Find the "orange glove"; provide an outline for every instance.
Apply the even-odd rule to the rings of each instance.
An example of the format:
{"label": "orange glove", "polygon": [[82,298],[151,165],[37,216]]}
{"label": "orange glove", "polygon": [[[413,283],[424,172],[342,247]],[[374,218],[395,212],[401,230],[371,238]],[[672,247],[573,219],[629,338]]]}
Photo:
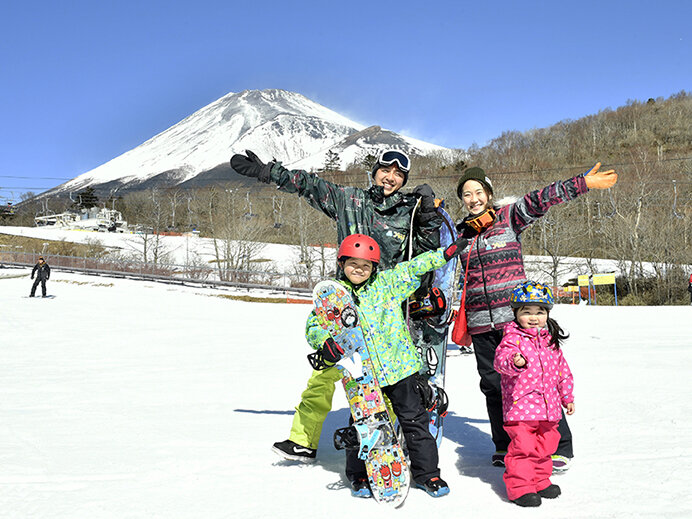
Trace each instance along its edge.
{"label": "orange glove", "polygon": [[598,171],[602,163],[598,162],[594,167],[585,174],[585,180],[586,184],[589,189],[607,189],[613,186],[617,182],[618,176],[615,170],[611,170],[600,172]]}

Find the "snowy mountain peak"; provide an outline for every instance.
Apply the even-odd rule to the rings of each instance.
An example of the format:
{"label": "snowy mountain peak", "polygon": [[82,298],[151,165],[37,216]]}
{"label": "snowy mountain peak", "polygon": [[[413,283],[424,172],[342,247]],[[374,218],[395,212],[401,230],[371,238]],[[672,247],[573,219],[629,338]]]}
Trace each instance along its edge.
{"label": "snowy mountain peak", "polygon": [[323,165],[328,151],[339,153],[343,168],[364,154],[375,153],[384,147],[394,147],[422,155],[445,148],[402,136],[376,126],[365,127],[297,93],[278,89],[266,89],[229,93],[195,112],[181,121],[135,148],[86,173],[44,194],[52,194],[77,191],[89,185],[100,191],[133,190],[157,186],[168,187],[192,181],[197,177],[220,167],[226,167],[232,155],[250,148],[265,160],[276,159],[291,167],[316,170]]}

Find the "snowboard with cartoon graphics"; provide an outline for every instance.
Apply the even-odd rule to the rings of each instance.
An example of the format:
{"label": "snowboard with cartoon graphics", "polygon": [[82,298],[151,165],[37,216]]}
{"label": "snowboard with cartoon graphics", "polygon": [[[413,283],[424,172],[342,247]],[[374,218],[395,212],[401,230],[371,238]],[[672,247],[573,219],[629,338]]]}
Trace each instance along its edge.
{"label": "snowboard with cartoon graphics", "polygon": [[336,365],[343,375],[342,381],[354,421],[353,426],[338,430],[335,434],[335,447],[340,448],[354,448],[358,450],[358,457],[364,461],[372,494],[376,501],[397,507],[404,503],[410,484],[409,465],[390,418],[381,389],[374,374],[370,356],[360,324],[356,307],[348,291],[337,282],[328,280],[318,283],[313,290],[313,301],[319,323],[344,350],[344,356]]}
{"label": "snowboard with cartoon graphics", "polygon": [[[457,266],[457,258],[454,259],[435,271],[431,289],[424,299],[412,302],[409,306],[409,328],[413,341],[421,356],[423,366],[419,373],[430,387],[429,396],[425,402],[429,415],[429,429],[439,446],[443,438],[442,424],[448,405],[447,396],[444,389],[448,335],[454,292],[455,273]],[[443,220],[440,232],[440,246],[446,248],[456,240],[457,235],[454,222],[441,203],[437,210]]]}

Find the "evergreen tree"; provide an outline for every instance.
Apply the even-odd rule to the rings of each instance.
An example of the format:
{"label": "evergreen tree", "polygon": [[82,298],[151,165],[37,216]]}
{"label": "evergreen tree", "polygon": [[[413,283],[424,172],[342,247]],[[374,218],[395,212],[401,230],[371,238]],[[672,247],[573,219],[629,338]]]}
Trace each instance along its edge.
{"label": "evergreen tree", "polygon": [[363,157],[361,158],[360,163],[365,170],[367,171],[371,171],[377,161],[377,156],[372,154],[373,153],[368,153]]}
{"label": "evergreen tree", "polygon": [[88,209],[92,207],[98,206],[99,200],[94,191],[93,187],[87,187],[76,194],[76,199],[74,203],[73,201],[72,207],[76,209]]}
{"label": "evergreen tree", "polygon": [[467,165],[465,161],[463,160],[459,160],[453,164],[453,169],[455,173],[460,175],[466,168],[467,170]]}
{"label": "evergreen tree", "polygon": [[325,158],[325,162],[323,168],[320,170],[323,172],[331,172],[338,171],[341,165],[341,161],[339,155],[331,150],[329,150]]}

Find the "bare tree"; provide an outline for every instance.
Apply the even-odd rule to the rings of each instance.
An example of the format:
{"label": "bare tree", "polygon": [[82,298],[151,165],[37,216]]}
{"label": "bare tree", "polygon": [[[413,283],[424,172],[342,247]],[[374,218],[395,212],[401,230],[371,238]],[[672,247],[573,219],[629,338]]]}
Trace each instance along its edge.
{"label": "bare tree", "polygon": [[265,246],[261,241],[266,231],[266,226],[258,219],[253,221],[252,213],[238,211],[240,197],[246,198],[246,194],[230,189],[212,189],[209,194],[207,205],[209,222],[212,235],[216,267],[219,278],[224,281],[239,281],[248,282],[252,276],[252,263]]}

